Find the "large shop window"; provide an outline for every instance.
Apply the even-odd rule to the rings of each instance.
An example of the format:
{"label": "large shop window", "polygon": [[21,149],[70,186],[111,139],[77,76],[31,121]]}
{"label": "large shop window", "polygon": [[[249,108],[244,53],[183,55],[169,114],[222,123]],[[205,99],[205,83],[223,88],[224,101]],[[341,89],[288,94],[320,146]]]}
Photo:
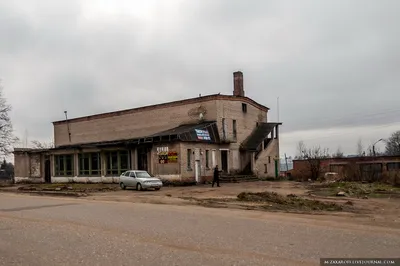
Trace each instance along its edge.
{"label": "large shop window", "polygon": [[55,176],[73,176],[74,172],[74,159],[73,161],[74,156],[71,154],[67,154],[69,155],[55,155],[54,160],[55,158]]}
{"label": "large shop window", "polygon": [[107,175],[119,175],[128,170],[130,170],[130,155],[128,150],[122,150],[118,151],[114,151],[108,152],[106,153],[107,169],[106,171]]}
{"label": "large shop window", "polygon": [[82,153],[84,154],[79,154],[79,175],[82,176],[101,176],[101,172],[100,153]]}

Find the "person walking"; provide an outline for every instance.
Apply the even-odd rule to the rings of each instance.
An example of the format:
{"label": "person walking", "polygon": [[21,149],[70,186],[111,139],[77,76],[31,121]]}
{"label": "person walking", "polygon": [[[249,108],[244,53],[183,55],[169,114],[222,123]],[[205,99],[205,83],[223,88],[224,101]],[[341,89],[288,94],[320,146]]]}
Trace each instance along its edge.
{"label": "person walking", "polygon": [[217,184],[217,187],[220,187],[219,182],[219,175],[221,171],[218,169],[218,165],[216,165],[214,169],[213,179],[212,186],[213,188],[215,183]]}

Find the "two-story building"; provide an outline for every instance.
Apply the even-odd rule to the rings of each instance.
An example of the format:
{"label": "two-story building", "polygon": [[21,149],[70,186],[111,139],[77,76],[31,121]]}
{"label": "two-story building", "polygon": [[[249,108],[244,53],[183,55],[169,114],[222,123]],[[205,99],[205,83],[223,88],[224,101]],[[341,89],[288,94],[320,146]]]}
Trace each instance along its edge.
{"label": "two-story building", "polygon": [[15,148],[15,182],[27,179],[32,181],[45,182],[117,182],[120,174],[129,169],[146,170],[153,175],[165,179],[187,180],[192,179],[200,182],[210,178],[216,165],[227,174],[251,172],[258,177],[277,176],[279,168],[279,138],[278,129],[281,124],[268,122],[268,108],[245,96],[242,72],[234,72],[233,95],[223,95],[217,94],[119,111],[99,114],[53,122],[54,128],[54,148],[45,150]]}

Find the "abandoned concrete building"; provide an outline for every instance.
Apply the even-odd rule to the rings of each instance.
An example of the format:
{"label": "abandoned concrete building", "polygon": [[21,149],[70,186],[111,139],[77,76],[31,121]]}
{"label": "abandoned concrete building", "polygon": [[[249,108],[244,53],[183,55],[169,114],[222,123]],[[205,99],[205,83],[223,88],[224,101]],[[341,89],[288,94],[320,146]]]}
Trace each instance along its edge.
{"label": "abandoned concrete building", "polygon": [[54,132],[54,148],[44,150],[15,148],[14,152],[15,164],[15,182],[26,180],[41,182],[117,182],[121,173],[129,169],[147,170],[151,174],[162,179],[191,180],[202,182],[211,178],[216,164],[226,174],[251,173],[259,177],[274,177],[278,175],[279,161],[279,127],[281,123],[268,121],[268,108],[245,96],[242,72],[234,72],[233,77],[233,95],[225,95],[215,94],[166,103],[107,113],[93,115],[53,122]]}

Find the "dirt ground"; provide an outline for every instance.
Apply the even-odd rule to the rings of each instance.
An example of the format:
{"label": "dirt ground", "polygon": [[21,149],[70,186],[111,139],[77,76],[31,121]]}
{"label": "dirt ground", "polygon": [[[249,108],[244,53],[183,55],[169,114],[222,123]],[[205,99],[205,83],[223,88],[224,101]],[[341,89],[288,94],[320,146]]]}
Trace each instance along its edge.
{"label": "dirt ground", "polygon": [[[203,185],[187,187],[164,187],[159,191],[118,190],[114,192],[106,192],[93,194],[87,197],[87,199],[105,201],[137,202],[144,203],[182,205],[200,205],[205,207],[243,209],[254,210],[258,211],[287,212],[285,215],[309,216],[313,216],[313,219],[350,223],[362,225],[373,225],[400,229],[400,198],[367,198],[323,196],[314,194],[313,188],[307,183],[289,182],[275,182],[261,181],[259,182],[253,182],[226,184],[221,184],[221,187],[216,187],[212,188],[211,185]],[[295,213],[291,210],[260,208],[258,203],[239,202],[237,199],[238,194],[245,192],[267,192],[275,192],[283,196],[294,195],[307,199],[338,204],[345,207],[342,212],[333,212],[321,211],[317,212],[299,211]]]}
{"label": "dirt ground", "polygon": [[[318,183],[314,184],[284,181],[276,182],[260,181],[258,182],[224,183],[219,187],[212,188],[211,185],[203,185],[180,187],[164,187],[159,191],[151,191],[121,190],[117,184],[108,185],[102,184],[42,184],[18,186],[7,189],[22,193],[30,193],[38,195],[58,195],[83,197],[88,200],[101,201],[133,202],[172,205],[198,205],[211,208],[223,208],[271,212],[279,212],[284,215],[295,218],[302,217],[329,222],[348,223],[355,225],[372,225],[400,229],[400,189],[396,188],[396,197],[386,194],[377,194],[377,192],[386,189],[386,193],[392,189],[385,188],[380,185],[375,189],[366,184],[322,184]],[[238,199],[238,195],[243,192],[251,195],[250,199],[260,195],[253,195],[261,192],[269,197],[259,200]],[[336,197],[336,193],[342,190],[346,191],[346,197]],[[361,193],[369,193],[368,197]],[[321,207],[321,203],[329,208]]]}

